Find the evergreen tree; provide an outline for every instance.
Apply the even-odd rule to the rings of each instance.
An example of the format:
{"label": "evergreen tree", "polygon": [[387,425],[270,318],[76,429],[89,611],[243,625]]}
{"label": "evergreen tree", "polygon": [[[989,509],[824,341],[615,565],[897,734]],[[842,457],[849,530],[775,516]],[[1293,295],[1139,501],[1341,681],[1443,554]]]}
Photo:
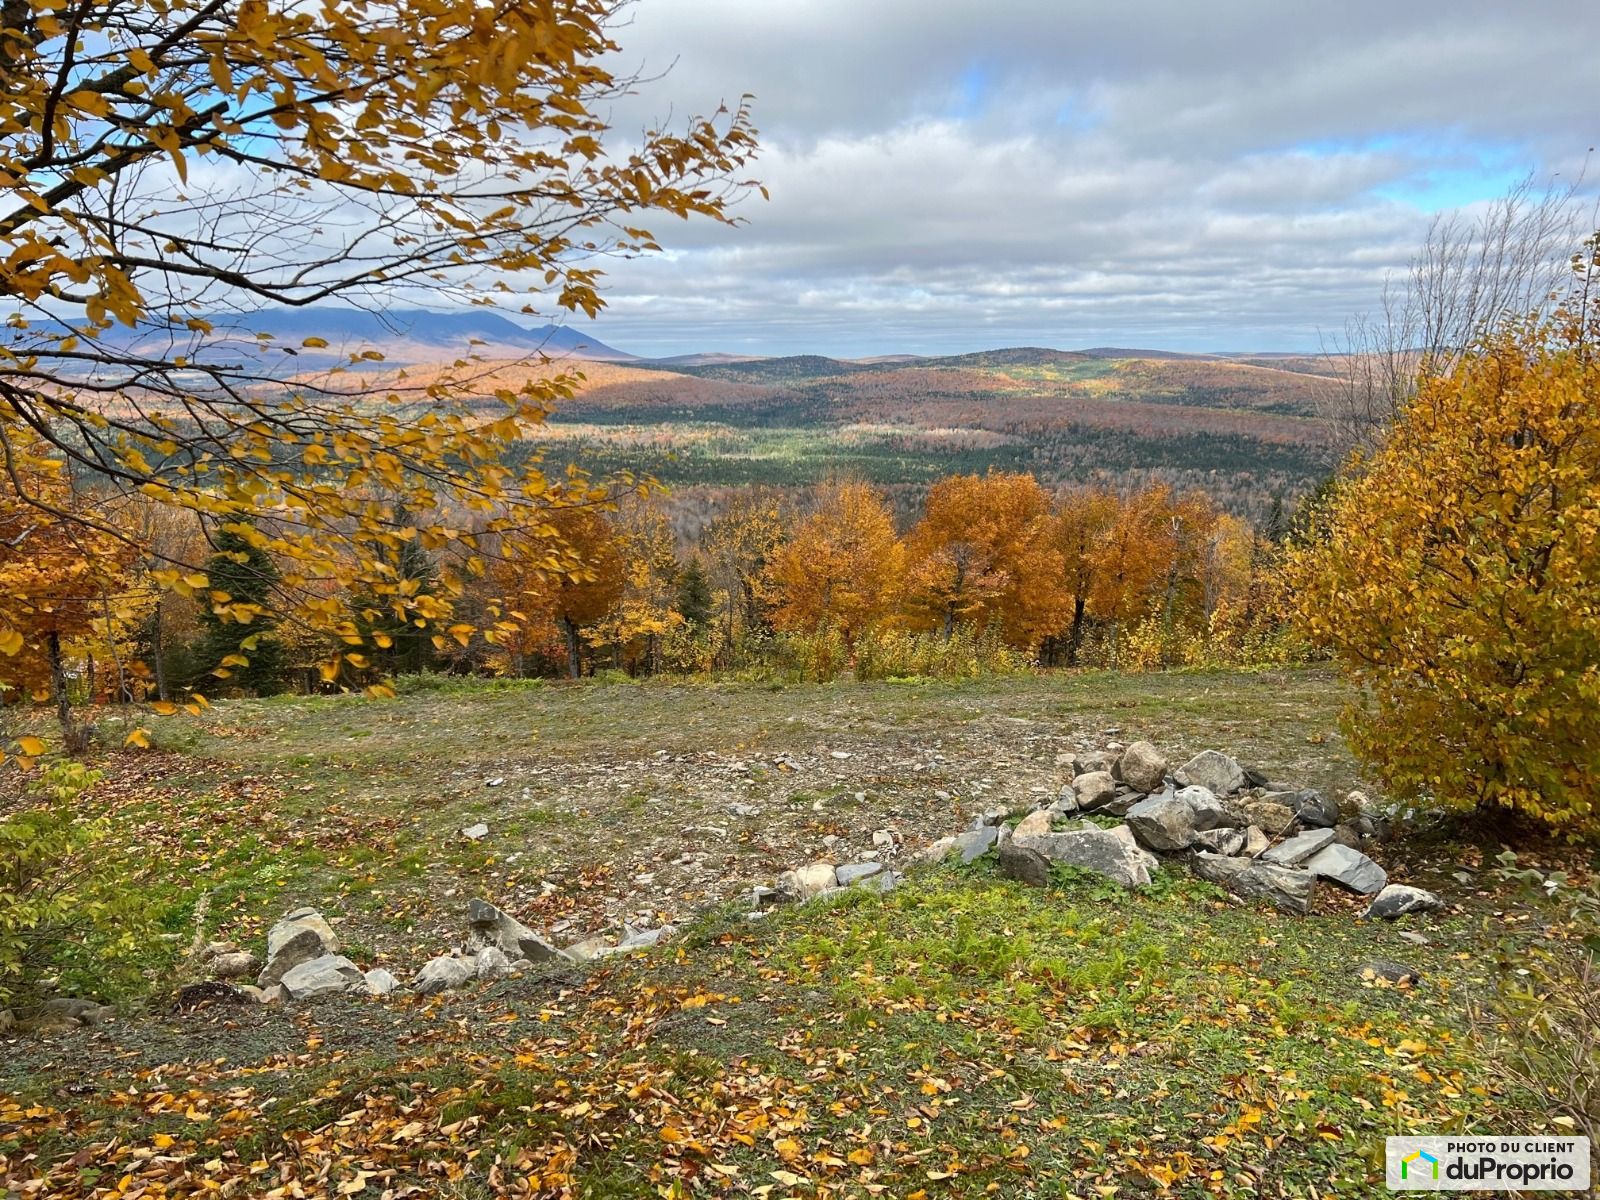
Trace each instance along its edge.
{"label": "evergreen tree", "polygon": [[[393,611],[394,600],[365,597],[355,609],[375,614],[361,624],[364,635],[384,635],[377,641],[378,648],[368,656],[380,675],[417,674],[434,669],[437,655],[433,640],[436,630],[428,621],[419,626],[415,615],[405,617]],[[433,594],[438,582],[438,568],[417,537],[401,543],[392,556],[395,580],[402,593],[413,600]],[[389,645],[381,644],[384,637]]]}
{"label": "evergreen tree", "polygon": [[[196,684],[204,692],[207,678],[232,654],[248,658],[248,665],[228,664],[225,684],[261,696],[276,694],[283,689],[284,650],[281,643],[273,634],[277,621],[262,614],[244,624],[225,618],[226,605],[202,606],[200,615],[203,631],[198,656],[203,672]],[[211,591],[228,593],[230,604],[246,604],[270,610],[272,595],[280,577],[272,557],[235,531],[223,530],[214,541],[216,552],[206,564]],[[246,639],[254,639],[251,648],[240,647]]]}
{"label": "evergreen tree", "polygon": [[691,628],[697,631],[704,629],[709,622],[712,613],[713,599],[710,583],[698,556],[694,556],[681,574],[678,585],[677,610]]}

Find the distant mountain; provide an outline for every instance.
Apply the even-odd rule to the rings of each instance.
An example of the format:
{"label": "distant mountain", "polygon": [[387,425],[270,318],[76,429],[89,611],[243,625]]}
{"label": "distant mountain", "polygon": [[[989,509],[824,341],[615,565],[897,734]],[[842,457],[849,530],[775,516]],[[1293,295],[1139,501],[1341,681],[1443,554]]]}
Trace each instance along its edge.
{"label": "distant mountain", "polygon": [[327,340],[330,352],[369,346],[381,349],[412,347],[411,352],[389,357],[411,360],[437,357],[437,349],[442,347],[495,355],[507,349],[602,361],[631,361],[634,357],[572,327],[549,324],[533,327],[523,326],[492,310],[480,309],[443,313],[417,309],[376,311],[329,307],[274,309],[241,316],[212,317],[216,337],[227,341],[252,340],[257,333],[267,333],[279,344],[296,347],[309,337]]}

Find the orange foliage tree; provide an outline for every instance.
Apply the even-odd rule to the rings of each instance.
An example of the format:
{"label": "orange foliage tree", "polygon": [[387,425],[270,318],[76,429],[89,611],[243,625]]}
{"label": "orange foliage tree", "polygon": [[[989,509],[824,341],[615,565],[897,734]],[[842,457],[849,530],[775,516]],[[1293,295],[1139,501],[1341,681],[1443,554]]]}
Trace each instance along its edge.
{"label": "orange foliage tree", "polygon": [[773,620],[780,629],[811,633],[826,629],[838,629],[849,646],[859,634],[887,615],[895,604],[903,578],[905,553],[882,493],[861,482],[833,482],[820,487],[815,509],[798,525],[789,541],[775,554],[770,575],[782,598]]}

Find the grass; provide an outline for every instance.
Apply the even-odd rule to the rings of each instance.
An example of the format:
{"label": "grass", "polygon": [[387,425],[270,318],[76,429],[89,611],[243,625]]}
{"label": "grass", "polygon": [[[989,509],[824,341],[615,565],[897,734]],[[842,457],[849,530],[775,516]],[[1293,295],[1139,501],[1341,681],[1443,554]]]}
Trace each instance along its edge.
{"label": "grass", "polygon": [[[1170,865],[1137,895],[1066,870],[1042,893],[997,876],[993,861],[916,871],[888,897],[864,891],[747,921],[734,893],[815,852],[825,831],[859,848],[880,824],[929,841],[985,807],[1054,794],[1062,753],[1146,735],[1176,755],[1217,745],[1283,778],[1342,791],[1362,784],[1333,727],[1342,693],[1324,672],[1297,670],[1144,676],[1084,675],[898,684],[415,685],[391,703],[348,697],[221,703],[203,722],[161,723],[157,742],[183,750],[118,758],[86,803],[115,818],[113,852],[145,867],[171,939],[144,946],[146,1007],[130,985],[125,1018],[100,1032],[11,1041],[0,1061],[0,1179],[47,1178],[43,1194],[77,1197],[121,1179],[198,1189],[202,1178],[253,1194],[294,1178],[352,1195],[803,1196],[1379,1195],[1385,1134],[1546,1130],[1540,1105],[1495,1091],[1468,1026],[1467,1003],[1493,986],[1491,942],[1527,927],[1529,912],[1482,878],[1451,873],[1484,860],[1477,847],[1433,844],[1414,862],[1392,848],[1390,872],[1449,892],[1452,912],[1411,922],[1430,942],[1418,947],[1334,897],[1306,920],[1243,905]],[[569,940],[643,904],[687,922],[683,935],[660,950],[586,971],[546,972],[426,1003],[340,1000],[301,1009],[223,1008],[180,1017],[159,1006],[206,895],[204,934],[258,943],[265,924],[301,902],[318,903],[365,965],[384,960],[399,974],[457,938],[467,895],[505,899],[533,925],[573,920]],[[1374,985],[1356,969],[1376,958],[1402,960],[1424,972],[1416,989]],[[716,878],[672,875],[684,852],[710,850]],[[494,832],[481,844],[454,835],[477,818]],[[731,817],[732,800],[760,807],[759,818]]]}

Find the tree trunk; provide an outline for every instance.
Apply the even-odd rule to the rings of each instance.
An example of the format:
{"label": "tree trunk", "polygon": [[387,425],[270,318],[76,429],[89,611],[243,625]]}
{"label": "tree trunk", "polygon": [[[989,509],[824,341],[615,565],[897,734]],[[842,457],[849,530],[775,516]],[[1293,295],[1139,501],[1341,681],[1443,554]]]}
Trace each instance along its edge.
{"label": "tree trunk", "polygon": [[568,674],[570,679],[577,680],[581,677],[581,647],[577,626],[569,617],[563,616],[561,622],[565,637],[568,656]]}
{"label": "tree trunk", "polygon": [[1066,662],[1069,667],[1077,666],[1081,648],[1086,605],[1085,598],[1081,594],[1075,597],[1073,618],[1069,634]]}

